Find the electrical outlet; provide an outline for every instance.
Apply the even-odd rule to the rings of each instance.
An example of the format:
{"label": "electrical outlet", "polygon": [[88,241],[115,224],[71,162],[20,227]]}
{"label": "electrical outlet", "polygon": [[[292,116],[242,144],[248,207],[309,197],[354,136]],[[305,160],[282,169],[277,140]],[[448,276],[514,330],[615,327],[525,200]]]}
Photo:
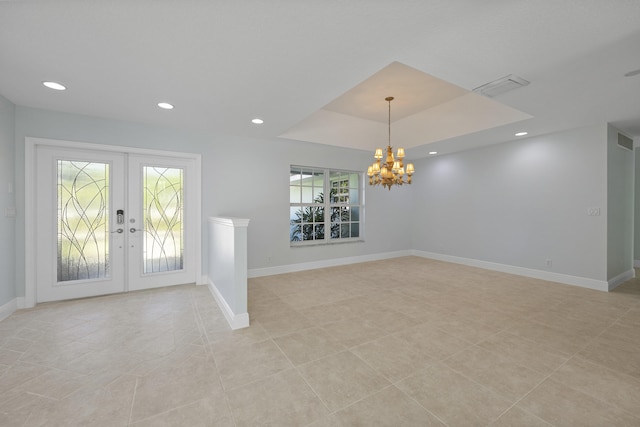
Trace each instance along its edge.
{"label": "electrical outlet", "polygon": [[551,259],[547,259],[546,262],[546,266],[548,267],[552,267],[552,261]]}
{"label": "electrical outlet", "polygon": [[587,215],[590,216],[600,216],[600,208],[598,207],[590,207],[588,208],[587,209]]}

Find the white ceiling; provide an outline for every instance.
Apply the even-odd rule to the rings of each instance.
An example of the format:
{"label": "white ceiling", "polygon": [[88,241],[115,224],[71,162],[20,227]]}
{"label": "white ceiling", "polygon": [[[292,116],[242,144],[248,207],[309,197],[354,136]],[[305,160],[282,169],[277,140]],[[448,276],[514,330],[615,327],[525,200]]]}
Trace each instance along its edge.
{"label": "white ceiling", "polygon": [[[409,147],[407,158],[425,156],[431,149],[444,153],[515,139],[513,134],[524,128],[531,136],[608,121],[632,136],[640,136],[640,74],[626,78],[623,74],[640,68],[640,1],[620,0],[322,0],[117,0],[33,1],[0,1],[0,93],[17,105],[189,129],[262,138],[284,136],[321,115],[314,125],[317,142],[374,150],[380,137],[386,140],[386,96],[396,96],[392,104],[392,143]],[[394,63],[404,64],[419,73],[448,82],[463,95],[426,109],[411,104],[406,87],[384,86],[390,93],[359,93],[362,107],[350,105],[342,95],[358,93],[359,85]],[[532,84],[490,99],[467,92],[476,87],[509,74],[521,76]],[[501,121],[490,106],[533,117],[510,124]],[[57,80],[69,88],[63,93],[43,88],[42,80]],[[162,111],[155,105],[162,100],[176,104],[173,111]],[[455,102],[476,103],[471,116],[462,114],[464,108]],[[249,121],[259,115],[266,123],[257,127]],[[478,130],[467,129],[475,120]]]}

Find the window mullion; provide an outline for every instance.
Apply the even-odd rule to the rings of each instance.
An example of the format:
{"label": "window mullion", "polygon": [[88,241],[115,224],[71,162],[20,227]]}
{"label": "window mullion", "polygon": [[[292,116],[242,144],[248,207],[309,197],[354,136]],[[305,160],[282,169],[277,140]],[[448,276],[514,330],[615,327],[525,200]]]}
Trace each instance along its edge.
{"label": "window mullion", "polygon": [[331,228],[330,219],[330,197],[331,199],[330,190],[330,180],[329,178],[330,172],[327,168],[324,171],[324,187],[323,192],[325,196],[324,199],[324,219],[325,229],[324,238],[325,242],[330,240],[330,226]]}

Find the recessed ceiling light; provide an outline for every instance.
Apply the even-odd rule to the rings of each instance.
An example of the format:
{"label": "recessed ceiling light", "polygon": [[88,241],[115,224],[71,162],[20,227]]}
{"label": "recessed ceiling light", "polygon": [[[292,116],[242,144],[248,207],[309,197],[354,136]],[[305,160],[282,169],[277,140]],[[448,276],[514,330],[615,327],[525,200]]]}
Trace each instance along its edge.
{"label": "recessed ceiling light", "polygon": [[514,135],[516,136],[524,136],[528,134],[528,132],[522,131],[523,132],[519,132]]}
{"label": "recessed ceiling light", "polygon": [[61,91],[66,90],[66,87],[63,85],[59,83],[51,81],[45,81],[41,83],[48,88],[55,90]]}
{"label": "recessed ceiling light", "polygon": [[433,151],[429,152],[430,155],[434,155],[437,154],[437,151]]}
{"label": "recessed ceiling light", "polygon": [[157,104],[158,106],[159,107],[163,109],[170,110],[174,108],[174,107],[172,104],[164,102],[161,102]]}
{"label": "recessed ceiling light", "polygon": [[264,122],[264,120],[259,118],[255,118],[251,120],[252,123],[257,124],[263,124]]}

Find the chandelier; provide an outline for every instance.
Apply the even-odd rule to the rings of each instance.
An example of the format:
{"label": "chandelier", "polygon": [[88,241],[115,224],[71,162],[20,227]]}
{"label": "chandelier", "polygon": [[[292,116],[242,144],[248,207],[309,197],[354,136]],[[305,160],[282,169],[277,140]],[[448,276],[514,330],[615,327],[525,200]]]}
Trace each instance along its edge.
{"label": "chandelier", "polygon": [[397,160],[394,157],[390,141],[391,129],[391,108],[390,104],[394,97],[388,97],[384,99],[389,103],[388,124],[388,145],[386,149],[386,160],[382,163],[383,153],[382,148],[376,148],[374,156],[376,160],[372,165],[368,167],[367,175],[369,176],[369,185],[375,186],[380,184],[390,190],[393,185],[400,186],[404,184],[411,184],[411,179],[414,172],[414,165],[410,163],[406,165],[406,169],[407,181],[404,180],[405,170],[403,163],[403,158],[405,157],[404,148],[398,148],[396,156]]}

